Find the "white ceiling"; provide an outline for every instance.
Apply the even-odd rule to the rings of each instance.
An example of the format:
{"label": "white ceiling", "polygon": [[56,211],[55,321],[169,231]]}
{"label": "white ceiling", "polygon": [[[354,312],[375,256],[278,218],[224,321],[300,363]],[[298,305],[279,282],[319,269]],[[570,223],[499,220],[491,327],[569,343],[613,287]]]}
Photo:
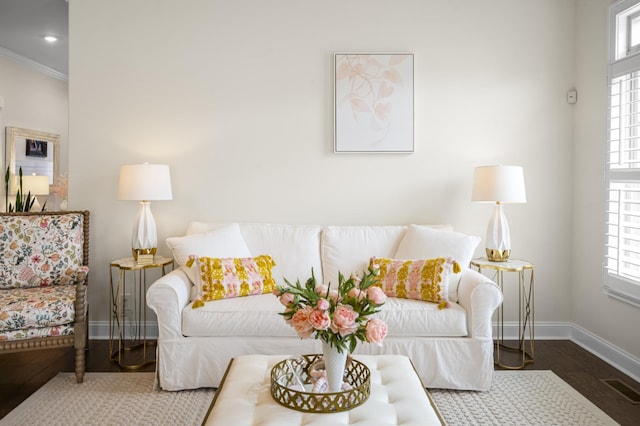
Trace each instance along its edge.
{"label": "white ceiling", "polygon": [[[66,0],[0,0],[0,55],[31,64],[39,69],[38,65],[52,70],[62,78],[66,79],[68,74],[68,4]],[[42,38],[47,35],[53,35],[58,37],[58,41],[52,44],[47,42]]]}

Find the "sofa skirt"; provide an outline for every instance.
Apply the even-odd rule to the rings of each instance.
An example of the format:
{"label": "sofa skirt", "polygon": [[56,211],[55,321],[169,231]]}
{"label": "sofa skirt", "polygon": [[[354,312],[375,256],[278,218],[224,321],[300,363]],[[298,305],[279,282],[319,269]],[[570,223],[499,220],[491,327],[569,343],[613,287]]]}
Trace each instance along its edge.
{"label": "sofa skirt", "polygon": [[[219,386],[230,360],[236,356],[253,354],[274,355],[292,355],[321,353],[321,342],[314,339],[303,339],[287,337],[189,337],[183,338],[162,340],[158,342],[157,370],[160,389],[171,391],[208,387],[215,388]],[[412,361],[421,380],[426,388],[440,388],[483,391],[490,389],[493,372],[493,343],[491,339],[417,337],[413,338],[399,338],[387,337],[381,347],[364,343],[358,345],[355,354],[375,355],[380,354],[395,354],[408,356]]]}

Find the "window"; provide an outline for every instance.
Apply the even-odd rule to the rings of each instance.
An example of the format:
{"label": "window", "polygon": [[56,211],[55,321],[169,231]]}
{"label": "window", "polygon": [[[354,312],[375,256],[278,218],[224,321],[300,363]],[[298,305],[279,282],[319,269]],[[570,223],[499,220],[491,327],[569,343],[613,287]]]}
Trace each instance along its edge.
{"label": "window", "polygon": [[609,99],[608,112],[606,174],[606,211],[604,275],[604,289],[607,294],[640,306],[640,0],[622,0],[611,4],[609,11],[609,52],[608,67]]}

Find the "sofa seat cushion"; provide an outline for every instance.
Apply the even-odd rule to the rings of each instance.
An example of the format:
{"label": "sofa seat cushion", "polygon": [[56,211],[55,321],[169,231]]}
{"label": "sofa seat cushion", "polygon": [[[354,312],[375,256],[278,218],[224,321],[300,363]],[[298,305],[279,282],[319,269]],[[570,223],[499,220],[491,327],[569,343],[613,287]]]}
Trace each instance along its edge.
{"label": "sofa seat cushion", "polygon": [[377,317],[388,323],[388,337],[413,337],[417,336],[438,337],[464,337],[468,335],[466,313],[465,309],[457,303],[450,303],[448,309],[439,309],[437,304],[417,300],[388,297]]}
{"label": "sofa seat cushion", "polygon": [[284,311],[284,307],[273,294],[263,294],[249,297],[221,299],[205,303],[204,306],[194,309],[189,305],[183,311],[182,334],[189,337],[254,336],[272,337],[283,336],[295,337],[296,333],[292,327],[288,325],[279,313]]}
{"label": "sofa seat cushion", "polygon": [[72,285],[63,285],[40,288],[14,289],[0,291],[0,331],[6,331],[57,326],[74,323],[75,315],[76,286]]}
{"label": "sofa seat cushion", "polygon": [[[205,303],[203,307],[192,309],[190,305],[183,310],[183,335],[191,337],[210,337],[235,336],[258,337],[297,337],[294,328],[287,324],[280,314],[285,309],[274,295],[264,294],[245,298],[223,299]],[[460,305],[453,303],[449,309],[439,310],[436,304],[406,299],[388,298],[377,317],[388,322],[388,336],[413,336],[458,337],[467,336],[466,312]]]}
{"label": "sofa seat cushion", "polygon": [[74,324],[66,324],[64,325],[59,325],[47,327],[33,328],[27,328],[19,330],[10,330],[0,331],[0,342],[5,341],[15,341],[19,340],[39,338],[59,336],[70,336],[74,335]]}

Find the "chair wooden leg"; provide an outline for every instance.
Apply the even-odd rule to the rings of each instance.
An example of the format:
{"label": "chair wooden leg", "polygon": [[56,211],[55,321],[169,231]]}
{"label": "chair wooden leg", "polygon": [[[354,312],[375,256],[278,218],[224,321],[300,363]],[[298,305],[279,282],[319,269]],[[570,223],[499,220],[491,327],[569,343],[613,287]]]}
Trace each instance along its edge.
{"label": "chair wooden leg", "polygon": [[75,372],[77,383],[82,383],[85,371],[85,348],[84,347],[80,348],[75,348]]}

